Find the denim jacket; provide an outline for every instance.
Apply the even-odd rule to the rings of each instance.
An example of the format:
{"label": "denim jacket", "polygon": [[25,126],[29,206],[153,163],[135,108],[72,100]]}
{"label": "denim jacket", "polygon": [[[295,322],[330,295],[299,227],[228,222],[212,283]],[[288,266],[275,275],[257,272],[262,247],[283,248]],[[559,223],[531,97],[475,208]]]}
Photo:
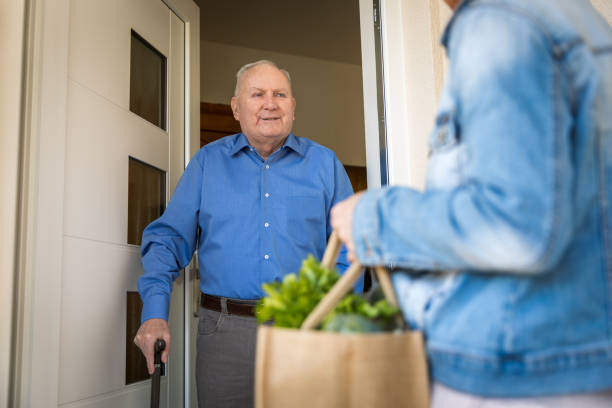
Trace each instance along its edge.
{"label": "denim jacket", "polygon": [[521,397],[595,391],[612,387],[612,29],[586,0],[465,0],[455,12],[442,39],[451,62],[430,142],[427,188],[422,192],[403,187],[389,187],[365,193],[356,206],[352,228],[358,260],[367,265],[382,263],[405,270],[392,275],[406,321],[425,333],[432,378],[455,389],[482,396]]}

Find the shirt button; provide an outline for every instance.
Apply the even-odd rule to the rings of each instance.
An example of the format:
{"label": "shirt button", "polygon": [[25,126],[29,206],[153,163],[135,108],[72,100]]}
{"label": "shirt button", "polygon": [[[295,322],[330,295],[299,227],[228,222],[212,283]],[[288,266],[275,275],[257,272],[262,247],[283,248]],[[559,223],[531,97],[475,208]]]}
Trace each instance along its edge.
{"label": "shirt button", "polygon": [[264,259],[268,260],[269,259],[269,255],[267,253],[265,256],[264,254]]}
{"label": "shirt button", "polygon": [[266,169],[269,169],[270,167],[267,163],[265,166]]}
{"label": "shirt button", "polygon": [[265,193],[265,197],[268,198],[270,194],[269,193]]}
{"label": "shirt button", "polygon": [[269,223],[267,222],[263,225],[267,228],[269,227]]}

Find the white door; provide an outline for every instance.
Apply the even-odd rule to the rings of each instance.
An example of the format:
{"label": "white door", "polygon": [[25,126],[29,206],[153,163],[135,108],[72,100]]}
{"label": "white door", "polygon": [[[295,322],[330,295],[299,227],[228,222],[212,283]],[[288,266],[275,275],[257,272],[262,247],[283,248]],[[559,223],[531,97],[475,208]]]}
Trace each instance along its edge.
{"label": "white door", "polygon": [[[133,241],[141,232],[144,220],[163,209],[183,170],[185,160],[184,97],[185,24],[160,0],[72,0],[70,6],[67,118],[65,169],[62,294],[61,309],[58,404],[63,407],[149,407],[150,385],[149,377],[127,381],[126,361],[132,336],[126,329],[128,293],[137,291],[137,279],[142,273],[138,242]],[[183,277],[174,286],[170,320],[173,340],[167,374],[161,383],[161,406],[179,407],[183,405]],[[140,83],[140,96],[135,95],[134,82]],[[143,67],[145,72],[133,72]]]}

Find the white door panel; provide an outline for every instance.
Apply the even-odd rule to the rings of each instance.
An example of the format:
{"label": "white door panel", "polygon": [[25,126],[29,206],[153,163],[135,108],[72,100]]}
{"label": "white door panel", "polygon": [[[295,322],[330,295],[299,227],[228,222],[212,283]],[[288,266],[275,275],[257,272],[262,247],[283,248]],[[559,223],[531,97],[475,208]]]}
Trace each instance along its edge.
{"label": "white door panel", "polygon": [[128,177],[129,155],[165,171],[169,171],[169,137],[166,132],[133,113],[121,108],[87,88],[69,81],[66,163],[65,188],[65,213],[64,222],[66,235],[126,245],[127,234],[128,202]]}
{"label": "white door panel", "polygon": [[118,4],[127,3],[131,27],[163,54],[169,57],[170,40],[170,36],[166,34],[169,33],[172,16],[176,17],[172,12],[168,13],[169,9],[165,4],[158,0],[155,4],[150,0],[131,0],[128,2],[120,0],[115,0]]}
{"label": "white door panel", "polygon": [[[116,392],[112,392],[72,403],[60,404],[59,407],[64,408],[89,408],[130,407],[147,407],[151,406],[145,402],[148,401],[150,393],[150,387],[142,383],[140,383],[125,388]],[[166,386],[166,379],[162,377],[161,386],[160,401],[164,401],[167,397]]]}
{"label": "white door panel", "polygon": [[70,43],[69,78],[100,94],[117,105],[129,110],[130,48],[130,37],[132,28],[165,56],[169,56],[169,29],[170,21],[169,10],[161,1],[141,0],[115,0],[109,1],[87,0],[72,0],[70,12]]}
{"label": "white door panel", "polygon": [[62,279],[62,311],[60,361],[59,402],[63,403],[80,400],[110,392],[120,390],[124,387],[125,371],[125,330],[126,290],[136,291],[136,282],[142,270],[138,248],[104,243],[87,239],[65,237],[64,242],[64,269]]}

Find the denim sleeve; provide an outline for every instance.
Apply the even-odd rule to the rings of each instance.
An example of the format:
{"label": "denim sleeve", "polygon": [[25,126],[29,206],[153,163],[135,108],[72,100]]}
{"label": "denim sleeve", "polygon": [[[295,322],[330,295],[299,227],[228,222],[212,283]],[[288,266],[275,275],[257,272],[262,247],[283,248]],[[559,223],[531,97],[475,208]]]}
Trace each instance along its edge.
{"label": "denim sleeve", "polygon": [[391,187],[366,193],[355,208],[353,234],[358,258],[365,265],[383,263],[403,267],[423,269],[465,269],[521,273],[538,273],[552,268],[559,260],[570,239],[573,227],[571,187],[573,172],[570,151],[571,115],[563,78],[546,36],[533,22],[522,16],[506,12],[501,8],[486,7],[480,10],[466,11],[456,23],[451,34],[450,51],[449,92],[454,104],[451,114],[458,140],[464,151],[464,161],[460,163],[457,181],[447,186],[422,192],[403,187]]}
{"label": "denim sleeve", "polygon": [[138,289],[143,303],[142,322],[152,318],[161,318],[168,320],[170,296],[173,282],[179,275],[180,271],[190,262],[196,246],[197,240],[198,219],[203,177],[202,165],[198,153],[190,162],[182,176],[167,207],[162,216],[147,226],[143,233],[141,248],[141,259],[144,270],[144,274],[138,279]]}

